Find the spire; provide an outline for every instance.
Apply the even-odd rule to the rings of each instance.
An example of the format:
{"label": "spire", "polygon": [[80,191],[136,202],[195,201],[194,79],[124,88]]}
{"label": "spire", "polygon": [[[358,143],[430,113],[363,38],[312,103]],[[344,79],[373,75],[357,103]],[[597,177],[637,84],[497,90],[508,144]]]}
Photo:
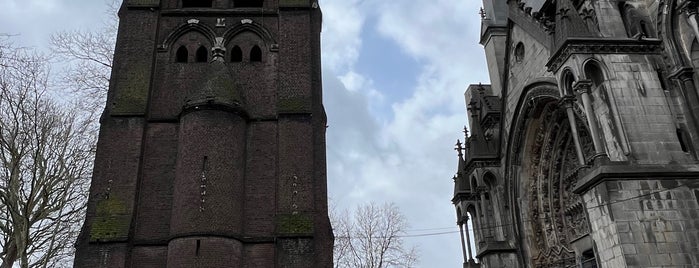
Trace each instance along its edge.
{"label": "spire", "polygon": [[463,158],[463,145],[460,140],[457,139],[457,141],[456,146],[454,150],[456,150],[457,151],[460,158]]}
{"label": "spire", "polygon": [[457,172],[453,179],[454,179],[455,183],[455,194],[466,191],[470,191],[470,187],[466,179],[467,176],[464,174],[466,166],[466,163],[464,159],[464,148],[462,142],[458,139],[455,148],[454,148],[457,152],[459,157],[458,162]]}
{"label": "spire", "polygon": [[460,140],[457,140],[457,143],[455,149],[457,151],[459,159],[458,158],[457,177],[462,177],[462,174],[465,168],[465,164],[464,153],[463,155],[464,150],[463,145]]}

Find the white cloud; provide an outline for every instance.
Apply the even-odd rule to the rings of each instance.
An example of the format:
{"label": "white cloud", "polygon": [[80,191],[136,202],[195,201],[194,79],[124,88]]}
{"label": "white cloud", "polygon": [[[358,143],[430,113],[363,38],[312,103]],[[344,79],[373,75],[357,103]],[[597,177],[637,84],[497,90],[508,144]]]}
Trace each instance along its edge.
{"label": "white cloud", "polygon": [[322,42],[323,64],[331,70],[338,73],[346,72],[353,66],[359,56],[359,50],[362,44],[360,36],[365,20],[365,14],[359,11],[359,4],[363,1],[357,0],[344,0],[340,1],[332,0],[326,0],[321,2],[321,7],[323,11],[323,23]]}
{"label": "white cloud", "polygon": [[[343,208],[373,200],[395,202],[406,215],[414,229],[430,229],[455,226],[455,215],[449,202],[452,192],[451,177],[455,171],[456,158],[452,148],[454,141],[462,136],[461,129],[466,122],[463,99],[463,91],[468,83],[486,82],[487,78],[482,49],[477,43],[479,31],[478,12],[480,1],[448,0],[421,1],[407,0],[320,0],[324,15],[322,47],[325,106],[329,117],[328,142],[328,170],[329,188],[332,199],[338,207]],[[45,44],[52,31],[90,27],[100,27],[103,19],[104,2],[92,0],[4,0],[0,5],[0,32],[22,33],[21,39],[33,46]],[[361,35],[369,30],[376,31],[420,64],[418,77],[405,77],[405,81],[416,81],[412,87],[401,89],[408,92],[400,102],[392,99],[373,80],[382,73],[363,73],[356,69],[364,43]],[[461,264],[460,243],[457,234],[406,239],[421,246],[422,267],[457,267]],[[391,115],[379,115],[376,111],[389,111]],[[375,109],[380,105],[387,109]]]}
{"label": "white cloud", "polygon": [[[455,214],[449,202],[453,187],[451,179],[456,167],[456,157],[452,150],[455,140],[462,137],[461,129],[466,123],[463,94],[468,83],[486,82],[487,76],[482,49],[477,43],[480,28],[478,15],[479,1],[438,0],[422,5],[409,0],[380,1],[368,0],[360,6],[352,6],[347,14],[358,12],[363,20],[375,20],[378,33],[394,41],[399,48],[422,64],[419,76],[407,99],[400,101],[386,99],[382,104],[391,106],[392,115],[387,117],[371,113],[373,91],[381,93],[383,89],[372,83],[371,78],[381,73],[363,74],[354,69],[357,54],[361,53],[361,34],[355,38],[345,37],[344,45],[332,44],[352,52],[342,57],[331,57],[328,67],[341,75],[325,72],[326,105],[331,122],[328,134],[328,160],[330,191],[334,201],[341,207],[350,207],[370,200],[396,202],[412,224],[412,228],[425,229],[455,226]],[[458,233],[441,236],[429,236],[407,240],[420,246],[422,253],[422,267],[452,267],[462,263]],[[334,1],[326,0],[322,6],[326,18],[332,16],[327,12],[345,4],[343,0]],[[345,21],[326,21],[327,29],[342,29],[346,27],[327,25],[334,23],[349,23]],[[354,28],[350,33],[362,33],[363,22],[358,29]],[[324,40],[336,36],[326,30]],[[380,122],[378,118],[392,118],[386,122]],[[324,46],[324,56],[328,56],[328,47]],[[331,80],[342,80],[338,84]]]}

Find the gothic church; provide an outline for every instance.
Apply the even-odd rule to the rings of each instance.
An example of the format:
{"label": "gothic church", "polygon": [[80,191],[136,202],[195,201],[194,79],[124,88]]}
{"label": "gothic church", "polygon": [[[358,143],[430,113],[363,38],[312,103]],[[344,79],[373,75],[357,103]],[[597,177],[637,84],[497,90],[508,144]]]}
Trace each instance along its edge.
{"label": "gothic church", "polygon": [[469,126],[464,143],[457,142],[458,163],[453,200],[460,229],[465,267],[699,267],[699,41],[698,0],[483,0],[481,42],[484,47],[491,83],[468,86],[465,95]]}
{"label": "gothic church", "polygon": [[333,239],[327,212],[325,137],[326,118],[322,100],[320,61],[321,13],[316,0],[124,0],[119,12],[120,23],[107,106],[100,120],[101,126],[86,219],[76,246],[75,268],[194,268],[331,267]]}

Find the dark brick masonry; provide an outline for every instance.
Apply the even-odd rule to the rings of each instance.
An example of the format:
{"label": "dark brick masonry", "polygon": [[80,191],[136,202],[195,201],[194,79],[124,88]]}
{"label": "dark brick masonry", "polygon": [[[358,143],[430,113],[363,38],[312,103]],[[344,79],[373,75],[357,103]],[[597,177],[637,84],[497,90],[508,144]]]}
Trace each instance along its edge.
{"label": "dark brick masonry", "polygon": [[326,118],[321,96],[320,45],[321,13],[316,1],[302,0],[235,1],[125,0],[119,12],[121,18],[107,106],[101,120],[101,128],[86,220],[77,243],[75,267],[332,267],[332,234],[327,214],[325,139]]}

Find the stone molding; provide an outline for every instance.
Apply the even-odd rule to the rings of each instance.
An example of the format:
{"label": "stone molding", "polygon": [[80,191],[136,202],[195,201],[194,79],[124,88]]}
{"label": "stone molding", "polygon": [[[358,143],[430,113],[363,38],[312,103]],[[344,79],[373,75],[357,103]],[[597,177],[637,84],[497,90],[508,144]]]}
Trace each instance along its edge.
{"label": "stone molding", "polygon": [[630,180],[635,180],[651,178],[660,180],[667,179],[690,178],[694,179],[699,178],[699,164],[681,165],[632,165],[627,163],[602,165],[589,171],[586,176],[582,177],[576,184],[572,190],[577,194],[583,194],[592,188],[605,181]]}
{"label": "stone molding", "polygon": [[629,39],[610,39],[588,38],[573,38],[565,41],[561,47],[556,53],[552,55],[549,61],[546,65],[549,72],[557,72],[572,55],[577,54],[661,54],[663,49],[662,44],[662,40],[658,39],[645,39],[641,40]]}

